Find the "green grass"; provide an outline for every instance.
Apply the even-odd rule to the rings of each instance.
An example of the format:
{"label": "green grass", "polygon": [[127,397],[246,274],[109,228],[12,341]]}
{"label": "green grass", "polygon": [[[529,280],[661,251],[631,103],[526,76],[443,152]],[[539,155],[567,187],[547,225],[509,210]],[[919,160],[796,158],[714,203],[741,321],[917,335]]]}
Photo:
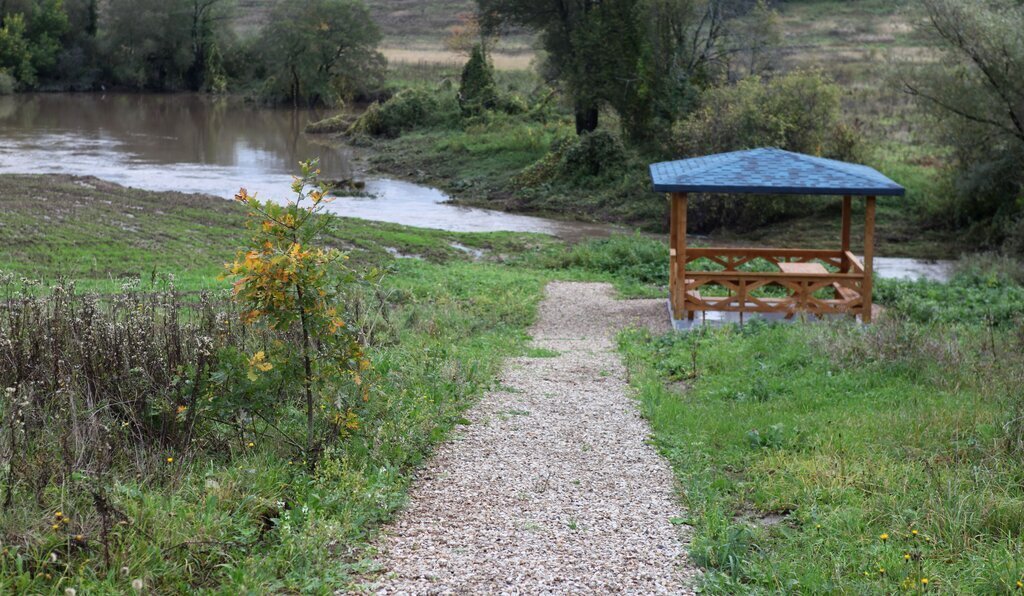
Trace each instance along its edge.
{"label": "green grass", "polygon": [[[341,219],[330,241],[350,249],[357,266],[385,268],[380,294],[386,303],[387,318],[376,323],[378,339],[371,348],[370,397],[357,429],[333,447],[313,473],[299,462],[290,446],[269,431],[251,447],[225,425],[226,450],[200,451],[192,458],[164,451],[138,454],[142,461],[118,455],[107,475],[41,476],[42,486],[18,482],[13,507],[0,511],[0,593],[58,593],[69,587],[88,593],[129,592],[135,579],[155,593],[252,593],[281,592],[326,593],[361,581],[370,568],[369,542],[378,524],[402,504],[413,467],[456,425],[467,423],[461,413],[491,385],[504,358],[526,353],[526,333],[549,273],[527,266],[509,267],[499,264],[503,254],[525,254],[546,248],[556,241],[529,234],[456,234]],[[213,198],[132,190],[91,180],[56,176],[0,176],[0,268],[19,276],[52,280],[59,275],[75,280],[80,291],[116,292],[125,279],[143,278],[142,289],[158,289],[172,273],[178,290],[226,288],[218,278],[222,265],[245,240],[242,212],[232,203]],[[120,520],[109,539],[111,563],[104,563],[99,517],[91,494],[101,486]],[[453,243],[484,250],[490,262],[474,262]],[[424,255],[424,260],[393,259],[388,248]],[[20,459],[26,470],[46,470],[46,463]],[[0,399],[0,419],[9,420],[11,404]],[[60,511],[69,523],[52,530],[55,511]]]}
{"label": "green grass", "polygon": [[[29,278],[69,278],[77,281],[81,289],[110,289],[119,287],[124,278],[139,278],[146,283],[155,283],[158,273],[175,275],[177,288],[185,290],[226,287],[218,278],[225,262],[231,261],[247,239],[244,210],[233,202],[210,196],[134,190],[98,180],[61,176],[0,175],[0,269]],[[455,243],[493,255],[539,250],[556,242],[547,236],[509,233],[451,233],[341,217],[327,242],[351,253],[353,262],[364,267],[392,261],[387,249],[394,249],[403,254],[416,254],[434,262],[471,259],[471,255],[451,245]]]}
{"label": "green grass", "polygon": [[[680,481],[688,517],[681,521],[693,527],[692,557],[706,572],[703,589],[711,593],[892,593],[922,589],[921,578],[928,578],[928,590],[946,593],[1010,593],[1024,577],[1024,469],[1020,455],[1024,339],[1011,319],[989,329],[978,311],[962,324],[913,323],[898,317],[866,329],[848,325],[758,325],[656,337],[634,330],[619,338],[643,412],[653,425],[656,446],[669,460]],[[966,300],[984,299],[984,290],[943,289],[939,284],[900,286],[881,295],[902,294],[889,311],[902,318],[902,306],[915,303],[914,294],[937,315],[957,313]],[[1024,298],[1018,286],[1011,295],[1017,322],[1024,316]],[[933,297],[945,293],[946,303],[941,309]]]}

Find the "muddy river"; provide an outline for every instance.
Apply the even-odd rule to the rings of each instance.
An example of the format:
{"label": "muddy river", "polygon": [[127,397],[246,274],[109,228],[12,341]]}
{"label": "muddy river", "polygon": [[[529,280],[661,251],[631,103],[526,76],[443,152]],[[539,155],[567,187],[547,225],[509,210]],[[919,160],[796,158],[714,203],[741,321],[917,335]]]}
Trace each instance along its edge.
{"label": "muddy river", "polygon": [[[512,231],[545,233],[572,240],[607,235],[616,229],[609,226],[548,219],[448,204],[448,197],[438,189],[390,178],[361,176],[359,154],[303,132],[305,125],[327,115],[318,111],[269,109],[230,99],[197,95],[111,94],[29,94],[0,97],[0,173],[58,173],[94,176],[135,188],[203,193],[229,198],[242,186],[264,198],[285,199],[290,195],[291,178],[300,160],[319,158],[325,178],[365,178],[368,197],[336,199],[330,207],[338,215],[454,231]],[[903,259],[879,259],[877,269],[882,276],[943,279],[948,276],[949,264]]]}

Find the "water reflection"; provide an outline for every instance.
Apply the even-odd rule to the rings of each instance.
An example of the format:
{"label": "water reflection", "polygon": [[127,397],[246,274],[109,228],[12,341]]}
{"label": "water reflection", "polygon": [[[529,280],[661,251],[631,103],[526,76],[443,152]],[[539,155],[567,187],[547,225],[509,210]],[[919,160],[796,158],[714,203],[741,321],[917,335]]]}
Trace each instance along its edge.
{"label": "water reflection", "polygon": [[[254,106],[234,99],[192,95],[84,94],[32,94],[0,97],[0,173],[38,173],[49,172],[94,176],[136,188],[205,193],[229,198],[242,186],[264,198],[283,199],[291,195],[290,183],[299,161],[318,156],[325,177],[342,178],[354,176],[352,149],[329,145],[303,133],[306,123],[326,115],[312,110],[277,110]],[[614,227],[559,221],[445,204],[449,197],[437,189],[391,179],[381,178],[366,180],[371,198],[338,198],[331,207],[338,215],[456,231],[519,231],[547,233],[570,239],[608,235]]]}
{"label": "water reflection", "polygon": [[161,190],[175,189],[228,196],[245,184],[268,193],[284,192],[298,161],[318,156],[325,175],[333,177],[352,176],[351,152],[323,145],[302,133],[305,124],[324,115],[311,110],[275,110],[252,106],[238,100],[198,95],[73,94],[35,94],[0,97],[0,172],[57,172],[95,176],[132,186]]}

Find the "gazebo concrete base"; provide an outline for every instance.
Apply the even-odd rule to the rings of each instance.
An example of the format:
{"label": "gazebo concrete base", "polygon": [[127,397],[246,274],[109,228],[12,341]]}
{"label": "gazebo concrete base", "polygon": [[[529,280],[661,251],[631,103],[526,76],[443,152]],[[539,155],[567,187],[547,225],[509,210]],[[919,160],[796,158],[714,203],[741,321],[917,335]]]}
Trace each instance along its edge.
{"label": "gazebo concrete base", "polygon": [[[677,319],[673,316],[671,300],[667,300],[668,315],[673,329],[677,331],[687,331],[705,326],[716,327],[733,324],[741,325],[756,319],[769,322],[791,323],[802,322],[813,322],[823,320],[811,314],[797,314],[789,318],[781,313],[764,313],[750,312],[746,313],[714,311],[706,312],[696,312],[693,320]],[[883,308],[877,305],[872,306],[872,319],[875,320],[883,312]],[[847,315],[824,315],[824,319],[829,319],[833,320],[847,318]],[[856,320],[862,323],[861,317],[857,316]]]}

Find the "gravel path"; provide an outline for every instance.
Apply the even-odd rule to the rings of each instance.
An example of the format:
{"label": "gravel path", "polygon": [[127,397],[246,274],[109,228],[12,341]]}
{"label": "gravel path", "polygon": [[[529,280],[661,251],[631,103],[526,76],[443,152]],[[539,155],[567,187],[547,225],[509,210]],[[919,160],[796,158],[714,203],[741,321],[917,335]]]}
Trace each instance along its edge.
{"label": "gravel path", "polygon": [[624,369],[614,349],[614,332],[628,325],[645,325],[662,331],[668,328],[665,300],[616,301],[608,284],[551,283],[533,331],[534,346],[559,353],[556,357],[516,358],[508,361],[498,390],[489,393],[466,415],[473,423],[439,450],[414,481],[409,504],[380,540],[382,576],[373,588],[380,594],[541,593],[691,593],[693,569],[685,562],[683,526],[673,526],[668,519],[681,514],[672,490],[674,481],[669,467],[646,442],[650,430],[627,394]]}

